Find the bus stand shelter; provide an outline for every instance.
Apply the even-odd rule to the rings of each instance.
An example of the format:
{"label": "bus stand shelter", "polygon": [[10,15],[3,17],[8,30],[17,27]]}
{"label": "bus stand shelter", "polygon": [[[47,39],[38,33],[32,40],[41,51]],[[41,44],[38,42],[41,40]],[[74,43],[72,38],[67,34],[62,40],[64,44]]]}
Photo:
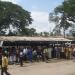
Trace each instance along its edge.
{"label": "bus stand shelter", "polygon": [[62,45],[71,44],[72,40],[71,40],[64,38],[60,38],[46,37],[33,37],[19,36],[0,36],[0,45],[5,46],[45,46],[58,45]]}
{"label": "bus stand shelter", "polygon": [[17,47],[17,48],[21,46],[26,47],[30,46],[31,47],[38,47],[39,46],[44,47],[44,46],[48,48],[49,50],[49,54],[50,52],[49,56],[51,59],[51,48],[56,46],[56,47],[60,46],[58,47],[71,46],[71,44],[73,41],[65,38],[61,38],[47,37],[33,37],[19,36],[0,36],[0,46],[3,47]]}

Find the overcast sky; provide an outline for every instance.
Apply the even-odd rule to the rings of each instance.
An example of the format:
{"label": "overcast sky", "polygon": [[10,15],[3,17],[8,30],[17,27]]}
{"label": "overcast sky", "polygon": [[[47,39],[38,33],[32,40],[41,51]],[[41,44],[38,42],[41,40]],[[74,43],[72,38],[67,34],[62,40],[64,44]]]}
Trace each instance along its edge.
{"label": "overcast sky", "polygon": [[14,3],[18,4],[24,8],[25,9],[31,12],[31,15],[34,21],[33,22],[31,26],[29,27],[33,27],[36,28],[37,32],[50,31],[54,28],[54,24],[53,23],[49,23],[48,18],[49,20],[49,13],[52,12],[55,7],[61,4],[64,0],[2,0],[5,1],[10,1]]}

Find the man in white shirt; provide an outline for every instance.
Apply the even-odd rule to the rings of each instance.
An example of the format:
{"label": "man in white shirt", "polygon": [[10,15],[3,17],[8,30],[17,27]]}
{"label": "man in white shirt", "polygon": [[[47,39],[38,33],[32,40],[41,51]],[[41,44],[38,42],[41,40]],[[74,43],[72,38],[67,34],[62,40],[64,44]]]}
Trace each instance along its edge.
{"label": "man in white shirt", "polygon": [[27,48],[24,48],[23,50],[24,60],[27,60],[27,50],[28,52]]}

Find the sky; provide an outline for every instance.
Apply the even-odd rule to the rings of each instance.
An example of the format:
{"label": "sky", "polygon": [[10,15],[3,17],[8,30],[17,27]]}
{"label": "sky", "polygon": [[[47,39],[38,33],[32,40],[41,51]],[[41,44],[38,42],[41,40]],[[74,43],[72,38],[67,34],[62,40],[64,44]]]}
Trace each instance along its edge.
{"label": "sky", "polygon": [[52,31],[52,30],[54,27],[55,26],[54,23],[49,23],[49,13],[53,11],[55,7],[56,7],[61,4],[64,0],[1,0],[4,1],[9,1],[19,5],[23,7],[24,9],[29,11],[30,13],[31,11],[31,15],[34,21],[33,21],[32,25],[29,26],[32,27],[36,29],[38,33],[39,32],[44,32],[44,31],[48,32]]}

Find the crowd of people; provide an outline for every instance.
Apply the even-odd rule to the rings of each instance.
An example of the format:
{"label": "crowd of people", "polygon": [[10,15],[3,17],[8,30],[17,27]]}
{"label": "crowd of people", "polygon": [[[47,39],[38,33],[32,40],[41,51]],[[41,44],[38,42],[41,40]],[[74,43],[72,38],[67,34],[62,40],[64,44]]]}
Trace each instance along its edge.
{"label": "crowd of people", "polygon": [[7,54],[7,55],[9,59],[9,63],[12,64],[16,63],[20,63],[21,67],[23,65],[23,61],[30,62],[31,62],[38,61],[36,62],[41,61],[45,61],[49,59],[48,55],[48,51],[47,47],[43,47],[43,48],[39,46],[40,47],[33,47],[33,48],[29,46],[28,47],[24,47],[23,46],[19,47],[4,47],[2,51],[4,52],[1,52]]}
{"label": "crowd of people", "polygon": [[49,46],[51,47],[45,46],[39,46],[35,47],[27,46],[21,46],[17,47],[0,47],[0,57],[1,71],[1,75],[3,75],[5,71],[6,75],[10,75],[7,71],[8,64],[20,64],[20,66],[23,66],[23,62],[32,62],[30,63],[34,62],[45,61],[45,62],[49,61],[50,58],[65,59],[72,59],[72,57],[75,57],[75,47],[73,46],[74,47],[70,46]]}
{"label": "crowd of people", "polygon": [[32,47],[30,46],[25,47],[27,46],[23,47],[25,46],[22,46],[18,47],[6,47],[0,48],[0,59],[1,57],[1,53],[5,53],[7,56],[9,60],[9,63],[12,64],[16,63],[20,63],[21,66],[23,66],[23,62],[25,61],[26,62],[31,62],[46,61],[46,62],[51,58],[66,59],[71,59],[73,55],[74,57],[75,55],[75,48],[69,47],[70,46],[66,47],[55,46],[49,47],[45,46],[41,47],[43,46]]}

